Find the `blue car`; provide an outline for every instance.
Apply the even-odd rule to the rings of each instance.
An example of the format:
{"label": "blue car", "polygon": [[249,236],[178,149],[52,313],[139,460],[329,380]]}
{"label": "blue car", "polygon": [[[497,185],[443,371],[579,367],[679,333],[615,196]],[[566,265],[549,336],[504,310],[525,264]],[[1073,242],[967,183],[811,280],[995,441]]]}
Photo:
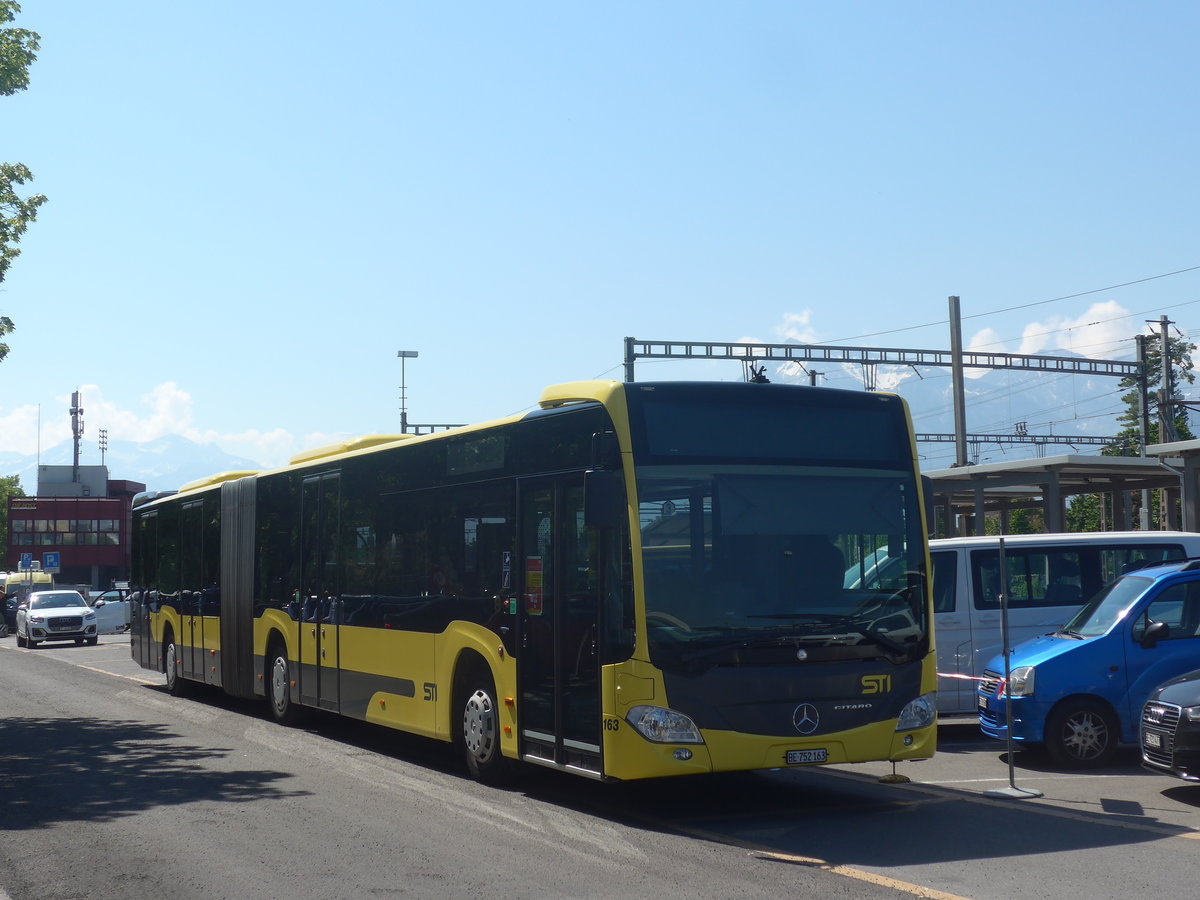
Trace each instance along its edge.
{"label": "blue car", "polygon": [[[1011,651],[1012,737],[1016,744],[1043,746],[1053,761],[1064,768],[1092,768],[1110,763],[1120,742],[1133,743],[1138,740],[1138,725],[1144,702],[1160,684],[1200,666],[1200,559],[1159,564],[1121,576],[1100,591],[1057,632],[1022,642]],[[1004,657],[996,655],[986,667],[977,695],[982,732],[1001,741],[1008,737],[1004,692]]]}

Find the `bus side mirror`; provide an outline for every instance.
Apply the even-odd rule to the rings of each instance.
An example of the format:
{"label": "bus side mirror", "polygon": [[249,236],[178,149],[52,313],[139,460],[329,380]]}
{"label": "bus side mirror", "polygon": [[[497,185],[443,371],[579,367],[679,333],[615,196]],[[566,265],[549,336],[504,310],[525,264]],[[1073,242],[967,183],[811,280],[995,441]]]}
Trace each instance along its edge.
{"label": "bus side mirror", "polygon": [[605,469],[589,469],[584,474],[584,517],[586,526],[592,528],[604,528],[614,526],[619,520],[620,479],[617,472]]}
{"label": "bus side mirror", "polygon": [[1155,647],[1158,642],[1169,638],[1170,630],[1168,625],[1164,622],[1151,622],[1146,629],[1139,641],[1143,647],[1149,649]]}
{"label": "bus side mirror", "polygon": [[592,468],[619,471],[621,467],[620,449],[617,435],[611,431],[597,432],[592,434],[591,460]]}

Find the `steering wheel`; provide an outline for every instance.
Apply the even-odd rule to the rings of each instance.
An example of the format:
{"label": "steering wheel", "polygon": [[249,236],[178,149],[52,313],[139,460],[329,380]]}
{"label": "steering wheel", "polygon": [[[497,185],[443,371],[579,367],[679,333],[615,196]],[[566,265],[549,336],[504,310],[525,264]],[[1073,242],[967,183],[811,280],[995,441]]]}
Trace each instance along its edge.
{"label": "steering wheel", "polygon": [[692,627],[687,623],[675,616],[661,611],[647,611],[646,616],[647,625],[652,624],[652,620],[657,620],[669,626],[674,627],[689,633],[693,631]]}

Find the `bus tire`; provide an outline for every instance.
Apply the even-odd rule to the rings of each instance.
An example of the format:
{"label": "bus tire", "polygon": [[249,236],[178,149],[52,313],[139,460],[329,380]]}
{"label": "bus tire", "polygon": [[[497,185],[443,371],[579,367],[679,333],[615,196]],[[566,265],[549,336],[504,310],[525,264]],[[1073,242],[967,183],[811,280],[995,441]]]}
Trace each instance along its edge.
{"label": "bus tire", "polygon": [[164,670],[167,692],[174,697],[182,696],[185,692],[185,679],[178,673],[181,659],[178,645],[174,640],[173,632],[169,629],[165,633],[163,652],[164,660]]}
{"label": "bus tire", "polygon": [[1103,704],[1084,698],[1065,701],[1054,709],[1047,718],[1044,737],[1045,748],[1052,761],[1060,767],[1068,769],[1088,769],[1101,767],[1110,763],[1115,755],[1120,737],[1120,726],[1114,715]]}
{"label": "bus tire", "polygon": [[267,701],[273,720],[282,725],[295,725],[300,719],[301,707],[293,701],[291,693],[291,666],[287,656],[286,649],[281,641],[277,640],[272,643],[267,659]]}
{"label": "bus tire", "polygon": [[454,713],[456,740],[472,777],[483,784],[498,785],[510,779],[513,767],[512,762],[503,756],[500,744],[500,713],[494,681],[486,665],[481,660],[469,666],[456,681]]}

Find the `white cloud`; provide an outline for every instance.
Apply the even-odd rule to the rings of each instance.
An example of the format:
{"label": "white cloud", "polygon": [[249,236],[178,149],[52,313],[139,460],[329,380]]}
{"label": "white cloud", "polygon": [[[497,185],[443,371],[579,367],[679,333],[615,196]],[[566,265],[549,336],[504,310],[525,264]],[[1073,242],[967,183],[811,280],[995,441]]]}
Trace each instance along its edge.
{"label": "white cloud", "polygon": [[[105,398],[99,385],[84,385],[79,388],[85,423],[85,440],[95,441],[99,428],[106,429],[110,441],[150,442],[168,435],[177,435],[200,444],[212,444],[231,454],[248,458],[265,467],[281,466],[292,455],[303,449],[345,439],[347,435],[311,434],[298,441],[295,435],[281,428],[265,431],[254,429],[238,433],[226,433],[211,429],[203,430],[195,426],[193,397],[174,382],[163,382],[141,397],[138,409],[126,409]],[[38,451],[39,409],[35,404],[19,407],[0,415],[0,451],[30,455]],[[70,394],[54,397],[54,416],[42,411],[40,428],[42,450],[72,439],[70,419],[65,413],[70,404]]]}
{"label": "white cloud", "polygon": [[1093,304],[1082,314],[1076,317],[1052,316],[1042,321],[1030,323],[1025,327],[1019,353],[1044,353],[1048,350],[1067,350],[1090,358],[1112,358],[1118,354],[1123,357],[1131,356],[1128,351],[1121,352],[1121,344],[1128,341],[1141,329],[1129,316],[1129,312],[1114,300]]}
{"label": "white cloud", "polygon": [[774,331],[785,341],[791,340],[801,343],[813,343],[817,341],[817,333],[811,326],[811,310],[805,310],[800,313],[785,313],[783,321]]}

